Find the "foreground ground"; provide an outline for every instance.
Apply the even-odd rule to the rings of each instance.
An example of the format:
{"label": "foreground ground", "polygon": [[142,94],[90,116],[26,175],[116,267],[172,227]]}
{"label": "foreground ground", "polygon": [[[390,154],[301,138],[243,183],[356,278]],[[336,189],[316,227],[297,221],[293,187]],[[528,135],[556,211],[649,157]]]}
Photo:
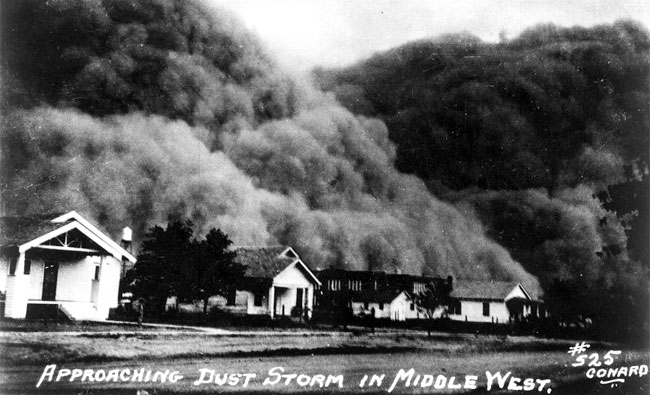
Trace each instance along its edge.
{"label": "foreground ground", "polygon": [[[119,327],[98,328],[91,326],[84,331],[61,330],[57,331],[16,331],[6,328],[0,335],[0,394],[98,394],[102,393],[139,394],[240,392],[244,393],[329,393],[336,394],[359,393],[446,393],[524,393],[523,386],[526,377],[534,386],[529,393],[566,394],[649,394],[648,377],[624,377],[624,382],[604,385],[585,376],[588,366],[572,367],[577,360],[567,352],[577,341],[479,335],[461,335],[437,333],[428,338],[425,333],[380,331],[374,334],[327,331],[313,332],[200,332],[155,328],[131,330]],[[650,358],[648,350],[621,350],[612,367],[647,365]],[[607,351],[621,349],[616,344],[594,344],[587,351],[590,357],[595,352],[602,364]],[[360,387],[365,375],[385,375],[380,385],[369,388],[368,379]],[[126,378],[92,383],[88,377],[101,379],[103,374],[109,375],[112,370]],[[149,370],[167,375],[166,382],[147,380],[143,377]],[[90,369],[86,380],[69,380],[74,369]],[[402,368],[407,372],[414,369],[411,381],[395,379]],[[500,390],[499,380],[495,378],[488,392],[488,384],[497,371],[503,377],[509,373]],[[245,376],[229,376],[223,385],[219,384],[226,374],[250,374],[248,384],[244,386]],[[51,377],[43,374],[46,366],[56,370]],[[71,369],[70,376],[64,371],[58,383],[56,379],[61,369]],[[296,374],[289,383],[279,374]],[[522,378],[508,389],[512,377]],[[477,388],[464,384],[475,379]],[[143,379],[133,373],[142,369]],[[184,376],[173,383],[169,378]],[[43,375],[43,382],[36,386]]]}

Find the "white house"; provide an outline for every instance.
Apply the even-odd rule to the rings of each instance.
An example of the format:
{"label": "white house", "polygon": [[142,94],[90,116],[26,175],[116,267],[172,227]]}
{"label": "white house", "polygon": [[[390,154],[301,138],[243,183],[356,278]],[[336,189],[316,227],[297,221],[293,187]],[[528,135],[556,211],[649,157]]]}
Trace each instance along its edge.
{"label": "white house", "polygon": [[372,316],[378,319],[389,319],[395,321],[403,321],[413,319],[425,318],[424,313],[420,312],[415,302],[410,294],[406,291],[392,290],[385,290],[381,291],[373,291],[357,293],[352,296],[351,306],[353,315],[358,316]]}
{"label": "white house", "polygon": [[310,315],[313,310],[314,287],[321,284],[314,274],[291,247],[285,246],[273,246],[271,247],[234,247],[237,262],[246,266],[244,281],[237,288],[236,297],[229,298],[226,308],[231,311],[254,315],[268,315],[272,318],[283,316],[302,316],[306,313]]}
{"label": "white house", "polygon": [[27,217],[0,217],[0,290],[5,296],[5,318],[22,318],[62,313],[73,319],[107,319],[110,308],[117,307],[119,283],[123,265],[135,263],[135,257],[77,213],[73,211],[65,214],[56,214]]}
{"label": "white house", "polygon": [[533,311],[533,306],[537,305],[522,284],[518,283],[497,281],[457,281],[450,295],[450,305],[448,311],[448,318],[459,321],[504,324],[508,323],[512,320],[520,319],[529,316]]}

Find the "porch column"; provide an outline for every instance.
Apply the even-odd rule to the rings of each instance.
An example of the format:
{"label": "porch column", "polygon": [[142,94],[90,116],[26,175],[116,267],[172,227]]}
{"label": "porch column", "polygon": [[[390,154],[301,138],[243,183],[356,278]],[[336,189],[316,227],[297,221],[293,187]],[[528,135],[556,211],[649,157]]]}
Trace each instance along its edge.
{"label": "porch column", "polygon": [[275,300],[275,288],[272,284],[269,291],[268,306],[270,312],[270,316],[272,320],[274,318]]}
{"label": "porch column", "polygon": [[310,313],[310,315],[313,311],[314,286],[311,286],[306,289],[307,299],[307,308],[309,309]]}
{"label": "porch column", "polygon": [[29,280],[30,276],[24,274],[24,268],[25,254],[23,251],[19,256],[16,264],[15,275],[7,275],[6,292],[5,317],[23,319],[26,315],[26,311],[29,289]]}

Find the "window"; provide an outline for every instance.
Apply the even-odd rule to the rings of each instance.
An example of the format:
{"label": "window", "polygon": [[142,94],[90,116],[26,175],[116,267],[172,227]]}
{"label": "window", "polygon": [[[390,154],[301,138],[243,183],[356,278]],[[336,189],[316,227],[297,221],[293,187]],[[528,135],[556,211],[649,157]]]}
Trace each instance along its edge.
{"label": "window", "polygon": [[9,271],[9,275],[10,275],[14,276],[16,271],[17,263],[17,259],[13,258],[11,260],[10,258]]}
{"label": "window", "polygon": [[303,298],[303,296],[305,293],[302,288],[298,288],[297,290],[296,288],[296,307],[301,308],[305,305]]}
{"label": "window", "polygon": [[489,302],[483,302],[483,316],[490,316],[490,307]]}
{"label": "window", "polygon": [[413,286],[413,292],[416,294],[424,293],[425,291],[426,286],[424,283],[420,282],[415,282]]}
{"label": "window", "polygon": [[25,275],[29,275],[31,271],[31,260],[25,260],[24,263],[24,273]]}
{"label": "window", "polygon": [[336,291],[340,290],[340,280],[328,280],[328,286],[329,290]]}
{"label": "window", "polygon": [[99,280],[100,272],[100,267],[99,265],[95,265],[94,275],[93,279],[97,281]]}
{"label": "window", "polygon": [[458,300],[453,299],[450,303],[450,313],[454,315],[462,315],[461,302]]}
{"label": "window", "polygon": [[383,310],[384,308],[384,303],[379,303],[379,310]]}
{"label": "window", "polygon": [[361,289],[361,281],[355,280],[348,280],[348,289],[352,291],[360,291]]}
{"label": "window", "polygon": [[414,303],[410,303],[410,309],[411,311],[415,310],[415,306]]}
{"label": "window", "polygon": [[263,294],[259,294],[257,292],[254,296],[254,306],[261,307],[263,303]]}
{"label": "window", "polygon": [[369,307],[369,303],[368,302],[364,302],[364,308],[366,311]]}
{"label": "window", "polygon": [[236,304],[236,289],[232,289],[228,291],[227,301],[227,305],[230,306],[235,306]]}

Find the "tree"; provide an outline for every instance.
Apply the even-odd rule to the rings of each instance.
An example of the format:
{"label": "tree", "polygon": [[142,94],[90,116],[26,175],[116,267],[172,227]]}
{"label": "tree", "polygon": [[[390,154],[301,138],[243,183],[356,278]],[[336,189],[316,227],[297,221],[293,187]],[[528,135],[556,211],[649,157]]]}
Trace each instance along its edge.
{"label": "tree", "polygon": [[243,276],[245,270],[244,266],[234,261],[236,253],[227,249],[233,242],[220,230],[212,228],[208,233],[205,240],[194,242],[196,252],[196,256],[194,268],[196,275],[196,280],[193,284],[197,297],[203,301],[203,308],[204,314],[207,314],[208,299],[213,295],[218,295],[229,296],[236,291],[236,286]]}
{"label": "tree", "polygon": [[146,234],[137,258],[137,262],[127,275],[128,282],[135,298],[144,298],[150,305],[150,312],[163,313],[166,301],[169,296],[176,296],[182,298],[189,296],[186,289],[188,270],[193,265],[192,223],[176,221],[168,224],[165,229],[159,226],[154,226]]}
{"label": "tree", "polygon": [[[436,317],[436,313],[440,311],[440,308],[448,305],[449,301],[449,295],[452,290],[451,279],[450,277],[446,282],[442,281],[431,281],[427,283],[424,292],[415,295],[415,300],[416,304],[419,308],[424,310],[427,317],[431,323]],[[427,325],[428,336],[431,336],[431,325]]]}
{"label": "tree", "polygon": [[625,166],[626,181],[608,187],[606,191],[601,192],[598,196],[604,208],[610,211],[614,211],[626,227],[627,242],[627,248],[632,258],[639,261],[646,267],[650,267],[650,256],[648,239],[650,241],[650,204],[650,178],[647,166],[641,160],[636,163],[638,171],[634,171],[634,166]]}
{"label": "tree", "polygon": [[236,254],[228,249],[232,242],[225,233],[217,229],[211,229],[204,239],[195,239],[191,221],[183,222],[178,221],[168,224],[165,229],[159,226],[151,228],[143,241],[136,265],[127,275],[128,281],[135,297],[142,297],[152,303],[151,309],[157,313],[163,313],[167,297],[174,296],[181,300],[203,300],[203,313],[207,313],[208,299],[215,294],[225,296],[235,291],[235,287],[243,276],[245,267],[234,261]]}

